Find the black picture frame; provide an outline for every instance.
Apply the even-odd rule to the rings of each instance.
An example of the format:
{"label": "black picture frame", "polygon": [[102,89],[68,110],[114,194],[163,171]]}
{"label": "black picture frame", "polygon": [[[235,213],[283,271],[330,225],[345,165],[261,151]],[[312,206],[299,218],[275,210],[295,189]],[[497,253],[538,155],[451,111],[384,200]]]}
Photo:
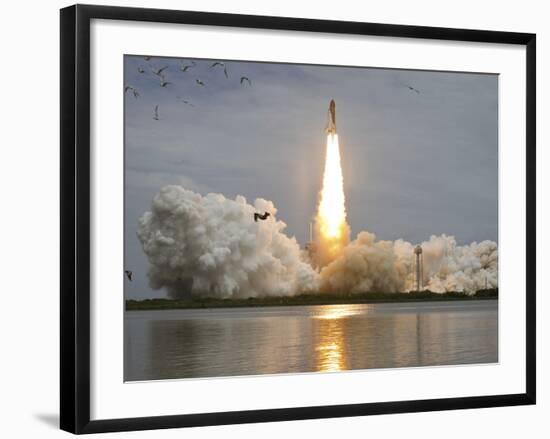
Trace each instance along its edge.
{"label": "black picture frame", "polygon": [[[60,13],[61,89],[60,129],[61,133],[61,212],[60,363],[60,427],[75,434],[215,425],[312,419],[317,418],[358,416],[395,413],[432,411],[535,404],[536,398],[536,243],[536,173],[536,34],[353,22],[166,10],[80,5],[63,8]],[[94,19],[170,23],[329,33],[522,45],[526,47],[526,161],[527,165],[526,230],[526,392],[515,394],[390,402],[209,413],[117,419],[90,420],[90,133],[90,22]]]}

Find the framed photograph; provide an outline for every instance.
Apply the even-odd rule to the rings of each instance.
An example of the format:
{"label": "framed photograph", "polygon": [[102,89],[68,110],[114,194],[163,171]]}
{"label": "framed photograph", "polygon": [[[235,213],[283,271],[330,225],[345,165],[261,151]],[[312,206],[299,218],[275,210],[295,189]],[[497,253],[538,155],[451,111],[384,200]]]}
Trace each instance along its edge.
{"label": "framed photograph", "polygon": [[61,429],[76,433],[87,433],[535,404],[535,34],[196,12],[77,5],[61,9]]}

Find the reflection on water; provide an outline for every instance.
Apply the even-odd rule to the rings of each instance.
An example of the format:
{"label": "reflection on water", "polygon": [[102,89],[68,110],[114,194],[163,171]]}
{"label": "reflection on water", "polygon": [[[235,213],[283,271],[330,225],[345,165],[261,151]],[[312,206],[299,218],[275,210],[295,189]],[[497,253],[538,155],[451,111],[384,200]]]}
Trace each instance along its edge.
{"label": "reflection on water", "polygon": [[369,304],[353,305],[340,304],[336,305],[324,305],[311,307],[313,308],[313,318],[319,319],[332,320],[338,320],[355,315],[367,314],[369,307],[374,306]]}
{"label": "reflection on water", "polygon": [[320,318],[321,320],[318,325],[317,336],[315,343],[316,358],[315,365],[317,371],[338,371],[347,369],[347,363],[344,343],[343,324],[343,317],[337,317],[341,314],[336,309],[332,315],[329,308],[326,315]]}
{"label": "reflection on water", "polygon": [[498,362],[497,301],[466,302],[336,305],[224,309],[146,311],[127,312],[125,316],[125,380],[139,380],[307,372],[329,372],[357,369]]}
{"label": "reflection on water", "polygon": [[366,314],[369,305],[364,305],[360,308],[354,305],[326,305],[320,307],[314,316],[314,321],[318,327],[314,332],[316,336],[315,345],[316,357],[315,366],[317,371],[330,372],[344,370],[348,369],[344,340],[344,319],[359,314]]}

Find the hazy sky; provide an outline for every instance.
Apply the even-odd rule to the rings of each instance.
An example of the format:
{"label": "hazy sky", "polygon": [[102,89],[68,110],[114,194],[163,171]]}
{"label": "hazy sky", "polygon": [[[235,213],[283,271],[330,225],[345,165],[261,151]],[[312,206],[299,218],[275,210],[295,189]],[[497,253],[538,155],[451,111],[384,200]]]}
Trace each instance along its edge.
{"label": "hazy sky", "polygon": [[[348,218],[353,239],[360,230],[374,231],[379,239],[405,239],[414,243],[428,239],[433,234],[451,234],[461,244],[488,239],[498,241],[498,76],[492,75],[227,61],[228,80],[220,67],[210,68],[213,61],[196,59],[196,67],[181,72],[181,62],[190,63],[188,59],[152,58],[148,63],[143,57],[125,56],[125,84],[134,86],[141,96],[136,99],[130,91],[125,94],[125,210],[126,268],[134,271],[134,281],[126,284],[126,296],[130,298],[163,297],[164,291],[152,291],[147,284],[147,262],[136,234],[138,218],[150,208],[152,198],[164,184],[178,184],[202,194],[215,191],[233,199],[238,193],[251,202],[258,196],[273,201],[278,210],[277,217],[288,225],[286,234],[296,237],[302,246],[307,240],[309,223],[315,213],[322,177],[326,135],[324,131],[329,100],[335,98]],[[163,73],[171,84],[164,88],[150,69],[169,66]],[[241,75],[250,78],[252,86],[239,84]],[[153,119],[154,105],[159,105],[159,121]],[[184,104],[178,96],[191,102],[193,106]],[[196,79],[203,81],[206,86],[198,86]],[[420,92],[409,90],[408,84]]]}

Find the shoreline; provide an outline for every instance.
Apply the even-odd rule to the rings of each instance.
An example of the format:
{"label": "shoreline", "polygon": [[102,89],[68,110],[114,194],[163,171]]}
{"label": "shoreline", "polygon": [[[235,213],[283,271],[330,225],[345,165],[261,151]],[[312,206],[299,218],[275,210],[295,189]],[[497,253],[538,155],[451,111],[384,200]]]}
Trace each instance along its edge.
{"label": "shoreline", "polygon": [[373,293],[351,294],[312,294],[284,297],[270,297],[239,299],[204,298],[178,299],[171,299],[165,298],[137,300],[130,299],[125,301],[125,311],[165,310],[186,309],[228,308],[245,307],[294,306],[321,305],[354,304],[396,303],[403,302],[464,301],[491,300],[498,300],[498,289],[492,290],[481,290],[472,295],[456,292],[442,293],[422,292],[400,293]]}

